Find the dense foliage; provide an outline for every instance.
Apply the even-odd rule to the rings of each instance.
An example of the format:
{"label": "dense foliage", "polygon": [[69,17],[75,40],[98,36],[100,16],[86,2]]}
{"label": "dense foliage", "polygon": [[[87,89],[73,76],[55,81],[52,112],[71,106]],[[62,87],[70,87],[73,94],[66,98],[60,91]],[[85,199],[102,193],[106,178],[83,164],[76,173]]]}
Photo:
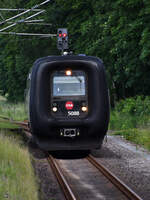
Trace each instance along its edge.
{"label": "dense foliage", "polygon": [[[104,61],[106,68],[112,103],[115,101],[126,97],[138,95],[150,95],[150,83],[149,79],[150,75],[150,42],[149,38],[150,30],[149,24],[150,18],[150,1],[146,0],[109,0],[105,1],[101,0],[68,0],[53,0],[45,6],[43,6],[47,11],[44,17],[46,22],[52,23],[51,27],[18,25],[10,30],[8,31],[51,33],[56,33],[57,28],[62,27],[68,28],[70,41],[70,47],[74,52],[75,54],[82,53],[99,57]],[[26,77],[29,69],[32,65],[33,61],[39,57],[50,55],[58,54],[56,47],[56,38],[50,39],[43,39],[12,36],[8,36],[0,35],[0,88],[3,94],[8,94],[8,99],[12,101],[22,100],[24,95],[24,90],[26,86]],[[18,8],[23,7],[29,8],[38,3],[42,3],[42,0],[29,0],[25,1],[19,0],[15,1],[11,0],[0,1],[0,7]],[[11,13],[1,12],[6,19],[13,14]]]}
{"label": "dense foliage", "polygon": [[145,96],[138,96],[131,98],[127,98],[118,102],[117,103],[114,109],[112,109],[109,127],[110,130],[112,130],[112,134],[119,135],[141,146],[141,145],[149,150],[150,150],[150,98],[149,96],[143,97]]}
{"label": "dense foliage", "polygon": [[116,104],[115,109],[112,109],[111,116],[110,125],[110,129],[115,130],[126,130],[134,128],[138,128],[149,127],[150,123],[150,97],[137,96],[133,98],[128,98],[124,100],[122,100]]}

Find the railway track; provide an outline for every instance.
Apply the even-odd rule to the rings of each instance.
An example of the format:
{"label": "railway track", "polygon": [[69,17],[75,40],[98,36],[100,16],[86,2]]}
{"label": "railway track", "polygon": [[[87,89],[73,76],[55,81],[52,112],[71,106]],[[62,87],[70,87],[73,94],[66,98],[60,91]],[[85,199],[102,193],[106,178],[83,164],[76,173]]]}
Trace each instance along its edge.
{"label": "railway track", "polygon": [[[126,198],[126,199],[133,200],[142,200],[138,195],[125,184],[100,163],[98,162],[97,162],[93,156],[90,155],[86,157],[86,160],[95,168],[102,174],[120,191],[121,191]],[[60,163],[59,164],[59,160],[54,158],[54,157],[47,152],[46,151],[47,159],[52,169],[63,192],[66,199],[67,200],[79,200],[79,198],[74,192],[72,187],[68,182],[68,181],[63,172],[63,170]],[[17,122],[17,124],[21,126],[26,134],[30,134],[30,131],[28,126],[28,122]]]}
{"label": "railway track", "polygon": [[51,155],[47,154],[48,156],[47,158],[54,173],[64,193],[66,200],[77,200],[77,198],[72,190],[71,186],[68,183],[64,175],[63,174],[59,164],[58,163]]}
{"label": "railway track", "polygon": [[106,177],[110,180],[113,184],[114,185],[129,199],[134,200],[142,200],[138,195],[125,184],[113,174],[105,167],[101,164],[96,161],[90,154],[87,158],[88,161],[94,166]]}
{"label": "railway track", "polygon": [[14,123],[18,125],[23,129],[25,134],[26,134],[28,138],[31,138],[31,135],[29,126],[28,121],[19,122],[15,121]]}
{"label": "railway track", "polygon": [[[101,173],[106,177],[108,178],[111,183],[117,187],[117,189],[121,191],[126,197],[126,199],[135,200],[142,200],[139,196],[126,185],[113,174],[107,169],[102,165],[95,160],[91,155],[90,155],[85,158],[92,164],[92,166],[96,167],[99,171]],[[48,154],[48,160],[53,170],[62,189],[67,200],[76,200],[78,199],[74,193],[71,187],[68,183],[67,180],[64,175],[60,165],[58,161],[52,156]]]}

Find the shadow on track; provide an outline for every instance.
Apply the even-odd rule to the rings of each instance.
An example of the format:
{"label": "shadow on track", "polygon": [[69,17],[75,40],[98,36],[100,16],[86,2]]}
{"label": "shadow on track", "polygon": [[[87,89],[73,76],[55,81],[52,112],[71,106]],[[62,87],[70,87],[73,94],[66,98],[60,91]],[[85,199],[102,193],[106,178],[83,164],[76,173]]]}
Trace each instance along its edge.
{"label": "shadow on track", "polygon": [[54,158],[59,159],[79,159],[84,158],[90,154],[90,151],[88,150],[73,150],[71,151],[50,151],[49,154],[51,154]]}

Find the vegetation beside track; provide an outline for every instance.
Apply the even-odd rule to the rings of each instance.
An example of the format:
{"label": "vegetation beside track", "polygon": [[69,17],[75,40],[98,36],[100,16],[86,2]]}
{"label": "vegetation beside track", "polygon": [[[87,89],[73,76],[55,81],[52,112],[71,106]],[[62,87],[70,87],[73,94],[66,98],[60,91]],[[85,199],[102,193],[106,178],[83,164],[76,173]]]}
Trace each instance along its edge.
{"label": "vegetation beside track", "polygon": [[17,129],[20,127],[17,125],[12,123],[12,121],[1,119],[1,116],[0,119],[0,129]]}
{"label": "vegetation beside track", "polygon": [[16,132],[19,126],[13,123],[15,119],[15,121],[23,121],[26,117],[25,107],[23,103],[13,104],[6,101],[7,100],[0,95],[0,199],[4,199],[19,200],[21,199],[26,200],[38,200],[38,188],[35,177],[33,169],[31,162],[30,155],[26,147],[25,146],[21,135]]}
{"label": "vegetation beside track", "polygon": [[0,97],[0,122],[2,118],[3,119],[8,119],[18,121],[22,121],[26,119],[27,119],[27,115],[25,109],[25,104],[23,103],[15,103],[17,104],[8,102],[1,96]]}
{"label": "vegetation beside track", "polygon": [[22,141],[18,135],[13,133],[6,131],[0,131],[0,199],[4,199],[19,200],[21,199],[26,200],[37,200],[38,198],[38,187],[36,183],[35,177],[31,163],[30,156],[26,148],[22,143]]}
{"label": "vegetation beside track", "polygon": [[112,110],[111,114],[110,127],[108,127],[112,130],[114,130],[113,134],[117,135],[121,135],[128,140],[129,140],[137,144],[141,145],[149,150],[150,150],[150,97],[136,96],[138,97],[133,98],[129,98],[125,100],[122,100],[116,104],[115,109]]}

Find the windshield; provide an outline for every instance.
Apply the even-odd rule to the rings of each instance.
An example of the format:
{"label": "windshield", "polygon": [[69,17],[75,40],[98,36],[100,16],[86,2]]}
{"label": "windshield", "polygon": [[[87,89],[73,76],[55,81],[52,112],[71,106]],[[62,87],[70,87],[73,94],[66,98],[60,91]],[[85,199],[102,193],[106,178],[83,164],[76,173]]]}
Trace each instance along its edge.
{"label": "windshield", "polygon": [[54,76],[53,79],[53,96],[76,96],[85,95],[85,77],[83,76]]}

